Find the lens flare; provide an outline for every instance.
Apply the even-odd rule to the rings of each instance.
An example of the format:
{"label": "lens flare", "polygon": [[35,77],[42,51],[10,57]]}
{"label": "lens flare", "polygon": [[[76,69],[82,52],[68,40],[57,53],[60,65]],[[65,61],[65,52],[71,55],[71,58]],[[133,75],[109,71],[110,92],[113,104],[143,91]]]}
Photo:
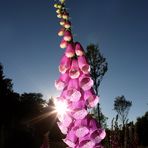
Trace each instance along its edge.
{"label": "lens flare", "polygon": [[54,99],[55,111],[57,112],[58,116],[61,116],[62,117],[69,111],[68,106],[66,101]]}

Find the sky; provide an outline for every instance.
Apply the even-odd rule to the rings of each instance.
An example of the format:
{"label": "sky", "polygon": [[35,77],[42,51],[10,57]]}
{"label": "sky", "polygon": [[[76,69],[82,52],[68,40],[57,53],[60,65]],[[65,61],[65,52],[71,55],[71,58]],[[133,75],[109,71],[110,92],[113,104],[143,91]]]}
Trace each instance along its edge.
{"label": "sky", "polygon": [[[114,98],[118,96],[124,95],[127,100],[132,101],[132,106],[129,113],[129,121],[135,121],[137,117],[142,116],[148,109],[148,8],[148,0],[67,0],[67,7],[71,17],[72,25],[72,30],[74,34],[74,40],[80,42],[85,49],[89,43],[99,44],[100,50],[103,55],[106,59],[108,63],[108,70],[101,83],[100,90],[100,101],[102,112],[109,118],[108,123],[110,125],[111,120],[116,114],[114,110],[113,111]],[[57,96],[58,92],[54,86],[54,82],[59,76],[58,66],[61,58],[64,52],[64,50],[59,47],[60,39],[57,34],[60,28],[59,20],[56,16],[55,10],[53,6],[55,0],[0,0],[0,61],[4,67],[4,72],[5,76],[13,80],[13,90],[19,93],[39,92],[44,95],[44,99],[47,99],[51,96]]]}

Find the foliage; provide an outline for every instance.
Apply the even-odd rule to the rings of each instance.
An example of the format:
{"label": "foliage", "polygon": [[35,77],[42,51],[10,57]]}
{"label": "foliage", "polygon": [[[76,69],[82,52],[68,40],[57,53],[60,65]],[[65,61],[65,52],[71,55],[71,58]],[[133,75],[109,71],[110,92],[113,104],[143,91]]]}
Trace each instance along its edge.
{"label": "foliage", "polygon": [[86,55],[91,68],[91,69],[90,73],[92,78],[94,82],[94,89],[97,96],[99,93],[98,89],[100,85],[101,81],[103,77],[107,71],[108,67],[108,65],[105,58],[104,58],[99,49],[98,45],[92,44],[88,45],[87,48]]}
{"label": "foliage", "polygon": [[0,102],[1,100],[0,107],[0,112],[1,120],[0,125],[2,126],[3,124],[8,125],[9,123],[18,111],[19,99],[19,94],[14,92],[13,93],[12,84],[12,80],[7,78],[5,78],[3,71],[3,67],[1,63],[0,66]]}
{"label": "foliage", "polygon": [[[100,122],[101,126],[105,129],[107,128],[107,123],[108,117],[107,117],[101,112],[100,115]],[[94,118],[99,122],[98,111],[98,110],[99,109],[95,108],[91,110],[91,114],[93,117]],[[101,111],[101,108],[100,110]]]}
{"label": "foliage", "polygon": [[3,67],[1,63],[0,64],[0,83],[1,81],[0,86],[0,91],[1,89],[0,94],[0,96],[1,98],[13,92],[12,87],[12,80],[7,78],[5,78],[3,71]]}
{"label": "foliage", "polygon": [[146,112],[144,116],[137,118],[136,127],[137,131],[137,135],[139,138],[139,145],[146,146],[148,146],[148,138],[147,140],[148,134],[148,112]]}
{"label": "foliage", "polygon": [[108,129],[106,130],[107,134],[106,139],[105,137],[104,144],[105,148],[136,148],[138,147],[137,136],[136,129],[135,125],[131,122],[125,125],[124,129],[123,129],[121,124],[119,124],[118,119],[118,115],[116,115],[116,118],[113,118],[111,126],[111,129]]}
{"label": "foliage", "polygon": [[121,121],[124,128],[125,123],[127,119],[128,114],[131,106],[132,106],[132,102],[127,100],[126,100],[124,96],[119,96],[115,98],[114,103],[114,109],[117,113],[119,117],[119,118]]}
{"label": "foliage", "polygon": [[[93,87],[96,94],[97,95],[99,95],[99,87],[103,77],[107,71],[108,69],[108,65],[106,61],[106,60],[101,53],[99,48],[98,45],[92,44],[91,44],[87,46],[86,55],[88,61],[90,65],[91,70],[90,71],[91,76],[94,82],[94,86]],[[94,113],[98,116],[98,122],[104,125],[107,123],[105,123],[107,119],[103,113],[102,114],[101,110],[99,102],[96,109],[94,109]],[[97,109],[97,113],[96,111]]]}
{"label": "foliage", "polygon": [[21,93],[20,99],[20,103],[22,115],[24,117],[29,117],[27,118],[35,116],[39,114],[43,108],[43,106],[45,102],[42,97],[43,97],[41,93],[23,93],[22,95]]}
{"label": "foliage", "polygon": [[[37,93],[25,93],[21,95],[13,91],[13,87],[12,80],[8,78],[6,78],[3,72],[3,67],[1,63],[0,66],[0,102],[1,100],[0,107],[0,114],[1,118],[0,125],[0,147],[3,148],[8,148],[10,147],[21,148],[31,147],[38,148],[40,144],[39,140],[40,141],[42,141],[42,136],[38,134],[41,133],[39,127],[38,129],[36,128],[35,130],[35,126],[29,127],[27,123],[26,125],[24,121],[23,123],[24,118],[28,119],[32,119],[40,114],[43,107],[42,105],[45,101],[43,99],[41,94]],[[46,127],[42,128],[43,129]],[[37,141],[34,140],[36,139]]]}

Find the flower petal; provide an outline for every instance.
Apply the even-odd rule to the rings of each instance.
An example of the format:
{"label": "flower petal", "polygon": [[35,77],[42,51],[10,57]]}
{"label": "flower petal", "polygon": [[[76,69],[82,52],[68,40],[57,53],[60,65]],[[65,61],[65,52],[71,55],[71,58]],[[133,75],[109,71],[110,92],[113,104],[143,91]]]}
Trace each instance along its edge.
{"label": "flower petal", "polygon": [[80,43],[78,42],[76,42],[75,45],[75,51],[77,56],[81,56],[84,55],[84,50]]}
{"label": "flower petal", "polygon": [[88,113],[85,109],[81,109],[74,111],[74,114],[72,115],[76,120],[80,119],[84,119]]}
{"label": "flower petal", "polygon": [[87,61],[85,57],[86,56],[79,56],[78,59],[78,63],[79,67],[84,74],[88,74],[90,71],[90,66]]}
{"label": "flower petal", "polygon": [[90,89],[93,85],[93,81],[90,76],[82,75],[79,79],[79,83],[81,88],[85,91]]}
{"label": "flower petal", "polygon": [[65,56],[69,58],[71,58],[75,55],[74,46],[72,43],[69,43],[67,46],[65,53]]}
{"label": "flower petal", "polygon": [[74,60],[73,58],[71,67],[69,71],[69,76],[73,79],[75,79],[79,77],[80,76],[80,72],[77,60],[75,58]]}

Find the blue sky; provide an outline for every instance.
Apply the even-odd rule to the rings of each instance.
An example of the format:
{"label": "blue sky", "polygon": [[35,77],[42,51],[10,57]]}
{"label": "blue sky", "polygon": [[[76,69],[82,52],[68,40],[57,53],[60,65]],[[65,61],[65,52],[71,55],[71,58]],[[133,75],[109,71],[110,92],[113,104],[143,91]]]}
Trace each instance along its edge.
{"label": "blue sky", "polygon": [[[126,99],[132,101],[133,104],[129,114],[129,119],[134,120],[139,116],[143,115],[148,109],[148,28],[148,0],[76,0],[67,0],[67,6],[71,16],[72,28],[74,34],[75,40],[81,42],[84,48],[90,43],[95,43],[99,44],[101,52],[106,58],[109,65],[108,70],[102,81],[100,88],[100,94],[101,98],[100,102],[103,113],[109,118],[108,124],[115,114],[113,110],[113,103],[116,96],[124,95]],[[55,9],[53,7],[54,0],[12,0],[0,0],[0,61],[4,66],[5,75],[13,80],[14,88],[15,91],[20,93],[27,92],[41,92],[46,100],[51,96],[56,96],[58,93],[54,86],[54,81],[59,77],[58,67],[60,59],[63,54],[64,50],[59,48],[60,39],[57,35],[57,33],[60,28],[59,21],[56,17]]]}

